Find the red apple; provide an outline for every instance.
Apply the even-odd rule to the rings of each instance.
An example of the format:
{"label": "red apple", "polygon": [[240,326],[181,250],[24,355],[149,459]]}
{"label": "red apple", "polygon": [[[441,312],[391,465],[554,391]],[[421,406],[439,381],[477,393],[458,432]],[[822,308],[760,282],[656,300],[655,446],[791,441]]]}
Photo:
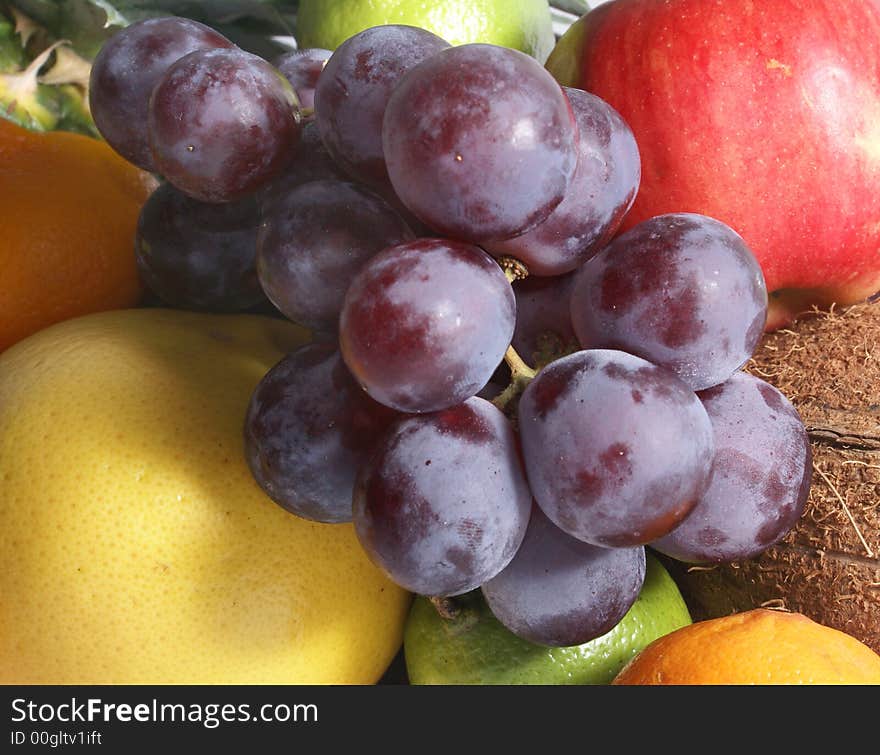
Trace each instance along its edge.
{"label": "red apple", "polygon": [[771,296],[768,330],[785,324],[810,305],[851,304],[880,290],[880,1],[867,0],[613,0],[584,15],[560,40],[546,65],[561,84],[585,89],[605,99],[625,118],[636,136],[642,158],[642,182],[637,199],[621,230],[660,213],[700,212],[727,223],[741,234],[760,260]]}

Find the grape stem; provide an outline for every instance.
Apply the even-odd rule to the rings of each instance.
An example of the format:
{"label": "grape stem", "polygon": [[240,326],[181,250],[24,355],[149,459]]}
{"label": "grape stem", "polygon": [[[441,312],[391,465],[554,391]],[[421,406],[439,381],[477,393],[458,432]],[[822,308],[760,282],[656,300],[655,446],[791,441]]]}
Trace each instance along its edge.
{"label": "grape stem", "polygon": [[[511,371],[510,382],[505,390],[491,402],[502,411],[519,396],[528,384],[537,374],[535,370],[528,366],[511,345],[505,354],[504,359]],[[529,272],[525,264],[513,257],[503,256],[496,260],[511,285],[516,281],[528,278]]]}
{"label": "grape stem", "polygon": [[506,277],[511,284],[518,280],[523,280],[529,276],[529,271],[525,264],[515,258],[507,256],[501,256],[497,261],[499,265],[503,270]]}
{"label": "grape stem", "polygon": [[460,608],[452,598],[432,596],[429,599],[440,617],[446,620],[453,620],[457,618],[460,613]]}
{"label": "grape stem", "polygon": [[512,345],[509,346],[504,358],[512,374],[512,379],[523,379],[527,382],[531,381],[536,375],[537,371],[526,364]]}
{"label": "grape stem", "polygon": [[502,411],[524,391],[526,387],[538,372],[525,363],[513,346],[509,346],[504,358],[511,371],[510,382],[505,390],[491,402]]}

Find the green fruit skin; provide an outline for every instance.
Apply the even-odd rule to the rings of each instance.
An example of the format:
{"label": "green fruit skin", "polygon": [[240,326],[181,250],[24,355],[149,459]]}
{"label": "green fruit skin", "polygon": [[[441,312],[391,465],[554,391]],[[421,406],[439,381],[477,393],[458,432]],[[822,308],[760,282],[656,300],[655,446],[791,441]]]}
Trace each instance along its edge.
{"label": "green fruit skin", "polygon": [[56,88],[59,112],[59,120],[55,129],[74,132],[97,138],[102,138],[93,121],[82,92],[75,85],[61,85]]}
{"label": "green fruit skin", "polygon": [[17,92],[11,94],[0,74],[0,116],[27,129],[37,132],[45,132],[57,130],[70,131],[97,138],[101,138],[86,107],[82,92],[74,85],[51,86],[38,84],[34,90],[24,95]]}
{"label": "green fruit skin", "polygon": [[404,646],[409,683],[417,685],[468,684],[596,685],[609,684],[626,663],[653,640],[691,623],[689,612],[675,583],[657,559],[649,553],[644,586],[636,602],[617,626],[605,635],[580,646],[552,648],[532,644],[515,636],[496,620],[477,591],[457,599],[463,605],[460,615],[451,621],[442,619],[428,599],[419,596],[413,603],[405,629]]}
{"label": "green fruit skin", "polygon": [[12,23],[0,14],[0,72],[14,72],[19,70],[24,64],[24,52],[21,46],[19,38]]}
{"label": "green fruit skin", "polygon": [[59,120],[57,94],[54,87],[41,84],[36,85],[32,90],[23,93],[9,88],[4,78],[0,75],[0,116],[32,131],[41,132],[54,130],[57,126]]}
{"label": "green fruit skin", "polygon": [[514,48],[531,55],[543,63],[555,45],[548,0],[448,0],[443,3],[428,3],[416,0],[301,0],[298,11],[296,37],[300,47],[334,49],[351,36],[372,26],[384,24],[403,24],[421,27],[438,35],[454,46],[468,43],[483,42]]}

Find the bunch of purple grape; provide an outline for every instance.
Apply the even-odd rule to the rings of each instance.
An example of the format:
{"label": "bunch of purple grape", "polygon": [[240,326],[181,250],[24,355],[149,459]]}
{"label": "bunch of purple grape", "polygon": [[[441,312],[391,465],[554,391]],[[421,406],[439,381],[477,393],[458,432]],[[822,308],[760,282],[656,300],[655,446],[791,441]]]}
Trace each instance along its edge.
{"label": "bunch of purple grape", "polygon": [[419,594],[448,598],[480,587],[490,608],[513,633],[549,646],[581,644],[610,630],[631,607],[644,582],[646,545],[684,562],[711,563],[752,557],[785,535],[802,513],[812,468],[806,432],[794,408],[774,387],[742,371],[766,324],[767,294],[760,267],[740,236],[718,220],[687,213],[657,216],[616,237],[641,180],[639,154],[632,132],[609,105],[584,91],[561,88],[533,58],[485,43],[453,47],[427,31],[407,26],[375,26],[349,39],[335,51],[297,51],[270,65],[194,22],[169,17],[134,25],[111,39],[95,61],[90,101],[98,128],[120,153],[168,181],[144,205],[135,249],[144,279],[171,306],[230,311],[248,309],[265,295],[284,316],[313,330],[315,341],[284,358],[260,381],[250,403],[244,427],[246,457],[255,478],[272,499],[297,516],[324,523],[352,522],[367,555],[397,583]]}

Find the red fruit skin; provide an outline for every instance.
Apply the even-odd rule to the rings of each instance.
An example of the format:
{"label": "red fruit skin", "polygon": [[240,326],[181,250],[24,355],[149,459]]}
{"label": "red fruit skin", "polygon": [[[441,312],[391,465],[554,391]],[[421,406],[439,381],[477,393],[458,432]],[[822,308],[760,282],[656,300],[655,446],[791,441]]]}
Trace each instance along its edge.
{"label": "red fruit skin", "polygon": [[642,160],[642,182],[634,206],[624,220],[621,232],[650,217],[669,212],[699,212],[725,222],[741,234],[760,261],[771,296],[768,331],[785,325],[810,306],[855,303],[880,290],[880,1],[863,0],[613,0],[586,14],[562,37],[546,65],[561,84],[581,88],[606,100],[620,113],[635,133]]}

